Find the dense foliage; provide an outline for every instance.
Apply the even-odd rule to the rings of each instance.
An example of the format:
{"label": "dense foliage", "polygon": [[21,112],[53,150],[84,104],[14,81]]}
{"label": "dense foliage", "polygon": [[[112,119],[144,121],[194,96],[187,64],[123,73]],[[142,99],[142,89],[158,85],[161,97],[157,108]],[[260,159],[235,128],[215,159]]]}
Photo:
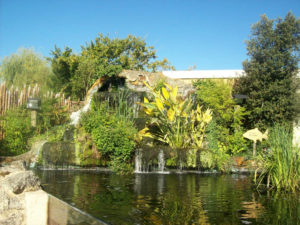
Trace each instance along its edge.
{"label": "dense foliage", "polygon": [[[132,171],[132,165],[131,161],[135,148],[135,141],[134,139],[137,133],[137,131],[134,125],[132,120],[128,116],[128,112],[124,112],[124,110],[117,109],[124,106],[119,105],[114,108],[110,107],[104,103],[100,104],[94,103],[93,104],[92,110],[82,116],[81,123],[87,132],[91,134],[93,141],[103,157],[105,157],[110,161],[110,165],[113,171],[120,173],[126,173]],[[119,113],[123,111],[123,114]]]}
{"label": "dense foliage", "polygon": [[0,149],[1,155],[18,155],[28,151],[28,141],[30,137],[34,134],[34,130],[31,126],[30,117],[30,112],[29,112],[23,108],[19,108],[17,109],[13,109],[7,112],[5,116],[2,118],[3,122],[3,130],[5,130],[5,138],[0,141]]}
{"label": "dense foliage", "polygon": [[147,46],[146,42],[141,38],[130,35],[123,39],[116,38],[112,39],[99,33],[99,37],[82,47],[80,55],[73,54],[71,48],[67,48],[62,52],[57,46],[52,53],[52,58],[50,58],[51,65],[54,75],[54,80],[56,91],[63,91],[68,96],[72,95],[73,98],[79,98],[83,99],[88,90],[97,79],[101,77],[113,77],[119,74],[123,69],[156,71],[161,68],[167,69],[173,68],[167,60],[163,59],[162,61],[156,60],[157,56],[153,46]]}
{"label": "dense foliage", "polygon": [[247,47],[249,59],[243,62],[243,66],[246,76],[242,77],[239,84],[236,89],[237,92],[248,96],[245,106],[249,113],[247,122],[248,128],[272,126],[274,122],[290,122],[295,119],[297,102],[296,94],[297,86],[296,76],[298,72],[300,33],[300,19],[295,17],[292,13],[288,13],[284,19],[280,18],[276,20],[269,19],[265,16],[262,16],[260,21],[253,25],[250,39],[247,43]]}
{"label": "dense foliage", "polygon": [[212,121],[208,124],[207,130],[207,134],[206,138],[207,142],[207,148],[205,151],[201,152],[200,158],[201,166],[204,168],[212,169],[216,169],[219,171],[224,171],[222,172],[229,171],[231,168],[231,156],[229,152],[228,152],[226,148],[222,148],[220,144],[220,135],[217,123],[215,117],[214,117]]}
{"label": "dense foliage", "polygon": [[42,101],[41,108],[38,112],[37,124],[36,131],[39,134],[47,132],[50,129],[55,126],[64,124],[69,121],[69,116],[68,112],[66,108],[59,105],[59,99],[49,98],[43,98]]}
{"label": "dense foliage", "polygon": [[63,51],[59,48],[56,45],[53,51],[51,51],[52,58],[47,59],[49,60],[51,64],[51,68],[53,72],[52,83],[52,88],[56,93],[58,92],[62,92],[69,96],[72,94],[72,85],[71,81],[74,76],[78,66],[79,62],[79,56],[78,56],[73,53],[72,54],[72,49],[65,47],[64,51]]}
{"label": "dense foliage", "polygon": [[138,133],[143,137],[149,137],[155,140],[168,145],[173,151],[173,155],[177,156],[181,169],[183,165],[182,158],[182,154],[188,152],[189,156],[187,162],[188,166],[196,167],[196,158],[198,150],[202,149],[205,132],[207,125],[212,119],[210,110],[202,111],[200,106],[197,105],[196,110],[192,110],[192,101],[188,98],[184,100],[179,97],[177,91],[177,87],[172,87],[165,83],[161,90],[156,91],[155,89],[147,85],[151,92],[152,96],[150,101],[146,98],[144,98],[144,103],[140,103],[144,108],[145,113],[150,117],[150,120],[145,128]]}
{"label": "dense foliage", "polygon": [[20,49],[15,53],[8,57],[4,57],[1,63],[0,70],[0,80],[5,81],[8,87],[12,86],[12,85],[20,90],[22,90],[24,86],[29,86],[33,87],[37,84],[40,88],[42,92],[50,89],[50,83],[52,76],[51,68],[47,65],[47,61],[41,56],[35,52],[31,49]]}
{"label": "dense foliage", "polygon": [[64,131],[66,127],[60,126],[67,122],[69,116],[65,109],[58,104],[57,99],[43,99],[41,109],[37,113],[37,120],[36,127],[32,127],[31,122],[31,112],[23,106],[7,111],[4,116],[0,117],[0,122],[1,120],[3,125],[1,128],[4,132],[4,136],[3,140],[0,140],[0,155],[4,156],[11,155],[18,155],[26,152],[30,149],[30,145],[31,139],[35,136],[44,136],[42,137],[49,140],[52,139],[57,139],[58,136],[62,137]]}
{"label": "dense foliage", "polygon": [[278,124],[276,124],[271,130],[268,141],[269,148],[265,149],[265,152],[259,155],[258,159],[261,166],[258,170],[259,171],[259,175],[256,174],[256,183],[258,187],[266,184],[267,188],[281,190],[290,191],[294,191],[299,188],[300,176],[300,159],[299,150],[293,146],[292,141],[293,136],[290,130]]}
{"label": "dense foliage", "polygon": [[219,169],[227,167],[226,159],[227,161],[230,155],[234,155],[244,153],[246,153],[248,149],[246,142],[243,136],[244,131],[243,126],[244,117],[246,113],[244,108],[237,105],[232,96],[232,82],[230,81],[227,83],[223,81],[213,80],[200,80],[194,83],[196,90],[196,101],[204,107],[211,109],[214,117],[213,124],[209,125],[208,139],[208,148],[211,152],[214,163]]}

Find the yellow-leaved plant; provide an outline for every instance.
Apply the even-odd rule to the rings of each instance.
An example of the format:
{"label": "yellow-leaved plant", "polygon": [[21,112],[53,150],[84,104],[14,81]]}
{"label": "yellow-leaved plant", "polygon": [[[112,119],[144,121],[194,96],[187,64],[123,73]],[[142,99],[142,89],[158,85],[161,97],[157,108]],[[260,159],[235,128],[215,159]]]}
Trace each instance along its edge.
{"label": "yellow-leaved plant", "polygon": [[195,149],[194,152],[202,148],[204,135],[207,124],[212,120],[212,113],[208,108],[204,113],[198,104],[196,110],[192,110],[192,102],[190,98],[183,99],[178,96],[178,87],[173,87],[165,83],[161,90],[155,90],[146,83],[145,84],[150,90],[153,96],[152,101],[144,97],[144,103],[139,104],[144,107],[144,111],[151,119],[144,129],[139,132],[139,137],[149,137],[164,143],[168,144],[175,154],[181,154],[181,150]]}

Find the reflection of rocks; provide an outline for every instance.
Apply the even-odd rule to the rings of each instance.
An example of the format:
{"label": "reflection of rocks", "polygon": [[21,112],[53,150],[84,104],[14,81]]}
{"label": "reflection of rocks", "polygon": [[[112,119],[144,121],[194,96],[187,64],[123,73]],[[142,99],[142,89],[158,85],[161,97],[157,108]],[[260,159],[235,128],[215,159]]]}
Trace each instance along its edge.
{"label": "reflection of rocks", "polygon": [[25,211],[25,202],[24,197],[26,192],[40,190],[40,184],[39,180],[32,171],[26,171],[24,165],[23,161],[16,161],[5,167],[0,167],[0,220],[0,224],[14,225],[25,224],[25,217],[24,219]]}

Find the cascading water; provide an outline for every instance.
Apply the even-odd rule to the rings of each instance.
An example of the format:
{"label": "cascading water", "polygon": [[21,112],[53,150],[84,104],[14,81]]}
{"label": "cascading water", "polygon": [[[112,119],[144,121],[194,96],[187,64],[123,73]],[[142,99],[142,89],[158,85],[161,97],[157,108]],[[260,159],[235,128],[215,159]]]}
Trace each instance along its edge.
{"label": "cascading water", "polygon": [[31,167],[29,168],[34,168],[36,165],[36,163],[39,157],[41,151],[45,143],[47,143],[47,141],[45,140],[44,140],[34,143],[32,147],[30,152],[32,155],[31,162],[29,166]]}
{"label": "cascading water", "polygon": [[158,154],[158,171],[160,172],[164,172],[165,167],[165,163],[164,152],[161,148]]}
{"label": "cascading water", "polygon": [[141,151],[137,149],[136,151],[135,158],[135,173],[139,173],[143,172],[143,166],[142,159],[143,155],[142,151]]}
{"label": "cascading water", "polygon": [[92,97],[88,98],[90,99],[87,99],[86,103],[83,108],[82,108],[77,111],[72,113],[70,117],[71,121],[71,123],[69,124],[76,126],[78,123],[79,122],[81,113],[83,113],[87,112],[90,108]]}
{"label": "cascading water", "polygon": [[99,78],[93,85],[89,90],[87,93],[84,107],[75,112],[72,113],[70,117],[71,121],[70,124],[76,126],[79,122],[81,114],[87,112],[90,108],[93,95],[98,91],[101,86],[102,88],[103,82],[106,79],[104,78]]}

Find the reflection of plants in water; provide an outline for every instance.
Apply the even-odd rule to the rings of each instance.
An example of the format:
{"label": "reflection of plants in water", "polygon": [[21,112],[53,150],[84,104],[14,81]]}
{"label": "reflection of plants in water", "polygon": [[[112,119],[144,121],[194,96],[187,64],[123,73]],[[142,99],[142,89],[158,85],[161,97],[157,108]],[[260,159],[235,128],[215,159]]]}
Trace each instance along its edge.
{"label": "reflection of plants in water", "polygon": [[267,193],[267,196],[263,195],[259,196],[258,200],[262,203],[267,210],[269,212],[262,215],[258,220],[258,222],[262,222],[265,224],[281,225],[282,224],[289,225],[293,225],[300,224],[300,216],[299,218],[300,210],[299,197],[299,193],[292,194],[282,193],[278,193],[270,192],[272,193]]}
{"label": "reflection of plants in water", "polygon": [[[245,212],[241,200],[242,199],[245,201],[251,201],[252,198],[249,191],[249,187],[251,183],[247,176],[241,176],[211,175],[208,177],[204,177],[199,181],[198,188],[198,194],[201,196],[210,196],[207,198],[202,198],[202,202],[205,207],[206,213],[208,217],[211,224],[240,224],[240,219],[241,213]],[[205,185],[201,184],[201,182],[205,182]]]}
{"label": "reflection of plants in water", "polygon": [[[120,218],[124,218],[128,217],[128,213],[131,209],[131,203],[134,195],[130,191],[127,185],[129,177],[123,175],[121,180],[119,176],[112,174],[102,174],[98,176],[95,176],[91,173],[84,176],[78,176],[78,179],[75,179],[74,186],[74,190],[73,201],[77,207],[88,212],[93,215],[107,215],[111,214],[111,210],[116,210],[119,218],[113,218],[113,221],[120,225]],[[122,224],[128,224],[123,222]]]}
{"label": "reflection of plants in water", "polygon": [[200,197],[201,196],[195,196],[187,197],[181,196],[180,198],[177,194],[175,197],[173,193],[167,193],[161,197],[160,202],[161,200],[162,208],[157,208],[160,215],[162,216],[163,224],[208,224],[208,218],[205,214]]}
{"label": "reflection of plants in water", "polygon": [[151,191],[153,188],[153,179],[151,183],[145,178],[140,177],[139,183],[144,183],[148,186],[141,191],[140,195],[138,195],[135,208],[138,209],[138,215],[132,215],[141,218],[141,223],[144,224],[189,224],[208,224],[208,218],[203,207],[201,197],[197,192],[197,184],[195,176],[187,176],[179,178],[178,176],[164,176],[162,177],[164,185],[163,186],[164,192],[147,195],[142,195],[143,192],[148,193],[149,190],[144,190],[149,188]]}
{"label": "reflection of plants in water", "polygon": [[234,175],[212,175],[206,176],[194,174],[167,175],[141,174],[133,176],[119,176],[109,173],[84,173],[61,171],[56,172],[48,171],[43,174],[42,184],[52,178],[52,183],[44,187],[46,191],[67,201],[81,209],[112,224],[223,224],[276,224],[300,225],[299,212],[300,214],[299,194],[277,194],[273,192],[260,194],[251,190],[251,180],[248,176]]}
{"label": "reflection of plants in water", "polygon": [[242,219],[255,219],[259,218],[263,211],[263,207],[262,204],[257,201],[254,194],[252,194],[252,200],[250,201],[245,201],[241,203],[243,208],[245,211],[241,216]]}

